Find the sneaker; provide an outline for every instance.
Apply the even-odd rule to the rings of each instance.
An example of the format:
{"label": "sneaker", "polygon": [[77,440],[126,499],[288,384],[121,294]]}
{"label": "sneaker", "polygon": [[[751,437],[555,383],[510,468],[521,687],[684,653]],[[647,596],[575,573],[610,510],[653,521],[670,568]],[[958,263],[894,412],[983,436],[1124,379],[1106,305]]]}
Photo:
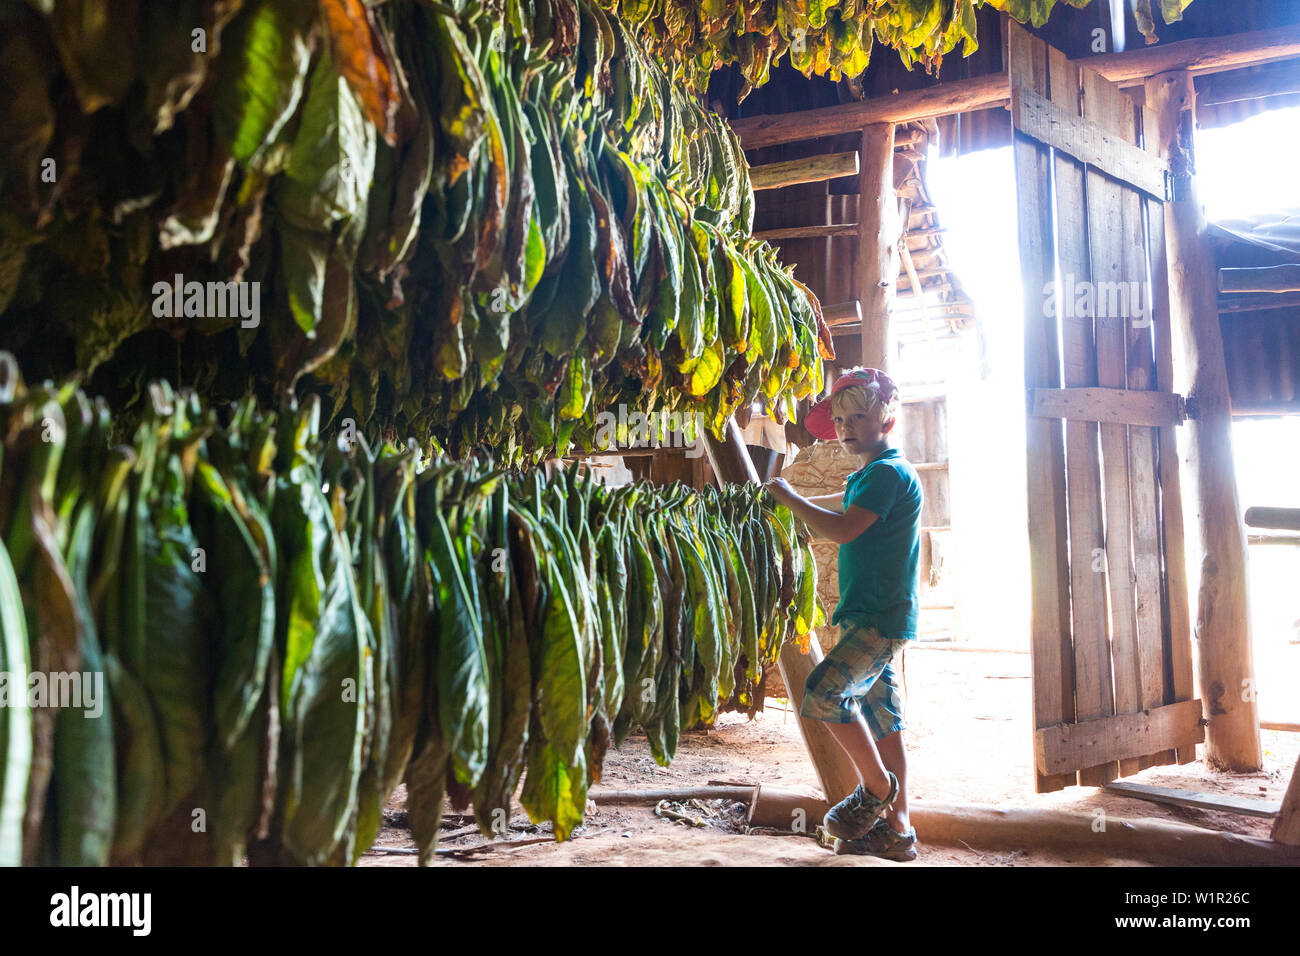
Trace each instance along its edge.
{"label": "sneaker", "polygon": [[898,780],[892,772],[888,772],[890,790],[886,798],[882,799],[876,797],[859,784],[852,793],[830,809],[824,817],[823,826],[829,835],[842,840],[854,840],[864,837],[877,819],[881,816],[897,797],[899,787]]}
{"label": "sneaker", "polygon": [[914,827],[900,834],[881,816],[864,837],[854,840],[837,840],[835,851],[837,855],[851,854],[860,855],[872,855],[895,861],[914,861],[918,856],[916,831]]}

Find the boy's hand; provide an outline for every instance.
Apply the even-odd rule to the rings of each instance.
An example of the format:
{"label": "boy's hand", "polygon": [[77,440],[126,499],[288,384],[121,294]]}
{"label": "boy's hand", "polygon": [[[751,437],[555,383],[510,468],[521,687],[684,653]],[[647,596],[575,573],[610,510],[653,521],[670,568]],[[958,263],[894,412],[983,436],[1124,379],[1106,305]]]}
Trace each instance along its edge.
{"label": "boy's hand", "polygon": [[779,477],[775,477],[768,480],[764,486],[767,491],[780,502],[786,502],[796,495],[793,489],[785,479]]}

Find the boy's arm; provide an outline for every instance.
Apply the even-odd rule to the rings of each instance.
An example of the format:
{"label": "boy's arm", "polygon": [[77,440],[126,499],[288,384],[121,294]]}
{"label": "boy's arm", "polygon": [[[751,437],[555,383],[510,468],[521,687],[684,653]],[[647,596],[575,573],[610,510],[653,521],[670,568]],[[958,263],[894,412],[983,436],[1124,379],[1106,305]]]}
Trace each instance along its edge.
{"label": "boy's arm", "polygon": [[784,479],[776,478],[769,481],[765,486],[776,499],[787,506],[816,534],[840,544],[846,544],[854,540],[872,525],[879,518],[876,513],[853,504],[843,511],[832,511],[814,502],[826,499],[839,499],[837,506],[842,502],[842,495],[820,496],[816,499],[802,498]]}
{"label": "boy's arm", "polygon": [[807,501],[829,510],[839,512],[843,512],[843,492],[838,492],[833,494],[818,496],[810,496],[804,499]]}

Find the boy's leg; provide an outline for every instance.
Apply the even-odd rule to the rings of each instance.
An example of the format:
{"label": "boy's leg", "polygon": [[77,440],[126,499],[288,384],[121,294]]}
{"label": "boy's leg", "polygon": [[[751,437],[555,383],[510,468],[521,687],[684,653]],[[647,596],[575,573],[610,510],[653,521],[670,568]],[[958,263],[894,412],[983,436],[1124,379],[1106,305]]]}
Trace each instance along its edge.
{"label": "boy's leg", "polygon": [[[834,738],[846,752],[856,768],[862,784],[873,796],[884,799],[891,789],[887,773],[888,768],[862,717],[858,715],[851,723],[827,723],[826,727]],[[903,780],[900,776],[900,793]]]}
{"label": "boy's leg", "polygon": [[886,811],[885,818],[897,833],[905,833],[910,827],[910,817],[908,808],[907,773],[907,761],[901,731],[890,734],[877,741],[876,745],[885,768],[894,774],[899,783],[898,795],[891,807]]}
{"label": "boy's leg", "polygon": [[800,711],[802,716],[822,721],[853,763],[865,790],[878,799],[887,798],[891,788],[887,769],[876,746],[876,735],[882,731],[879,727],[873,729],[864,713],[863,702],[879,694],[872,689],[881,675],[890,673],[889,665],[897,650],[896,642],[882,640],[875,628],[849,625],[834,648],[809,674]]}
{"label": "boy's leg", "polygon": [[894,644],[894,655],[869,690],[862,705],[865,720],[872,734],[884,765],[898,780],[898,796],[885,815],[887,822],[899,833],[909,829],[908,796],[906,784],[907,762],[901,732],[904,728],[904,700],[895,664],[904,646],[902,642]]}

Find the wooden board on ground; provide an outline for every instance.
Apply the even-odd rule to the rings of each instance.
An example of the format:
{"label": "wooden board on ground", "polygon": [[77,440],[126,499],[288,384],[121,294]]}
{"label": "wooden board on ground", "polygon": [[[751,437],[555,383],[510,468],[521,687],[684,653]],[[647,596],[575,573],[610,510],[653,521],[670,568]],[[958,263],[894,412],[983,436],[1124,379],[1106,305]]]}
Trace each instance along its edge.
{"label": "wooden board on ground", "polygon": [[1122,795],[1177,806],[1234,813],[1263,818],[1271,818],[1277,816],[1282,806],[1281,802],[1247,798],[1224,794],[1214,794],[1176,788],[1167,788],[1126,781],[1114,781],[1106,785],[1106,790]]}

